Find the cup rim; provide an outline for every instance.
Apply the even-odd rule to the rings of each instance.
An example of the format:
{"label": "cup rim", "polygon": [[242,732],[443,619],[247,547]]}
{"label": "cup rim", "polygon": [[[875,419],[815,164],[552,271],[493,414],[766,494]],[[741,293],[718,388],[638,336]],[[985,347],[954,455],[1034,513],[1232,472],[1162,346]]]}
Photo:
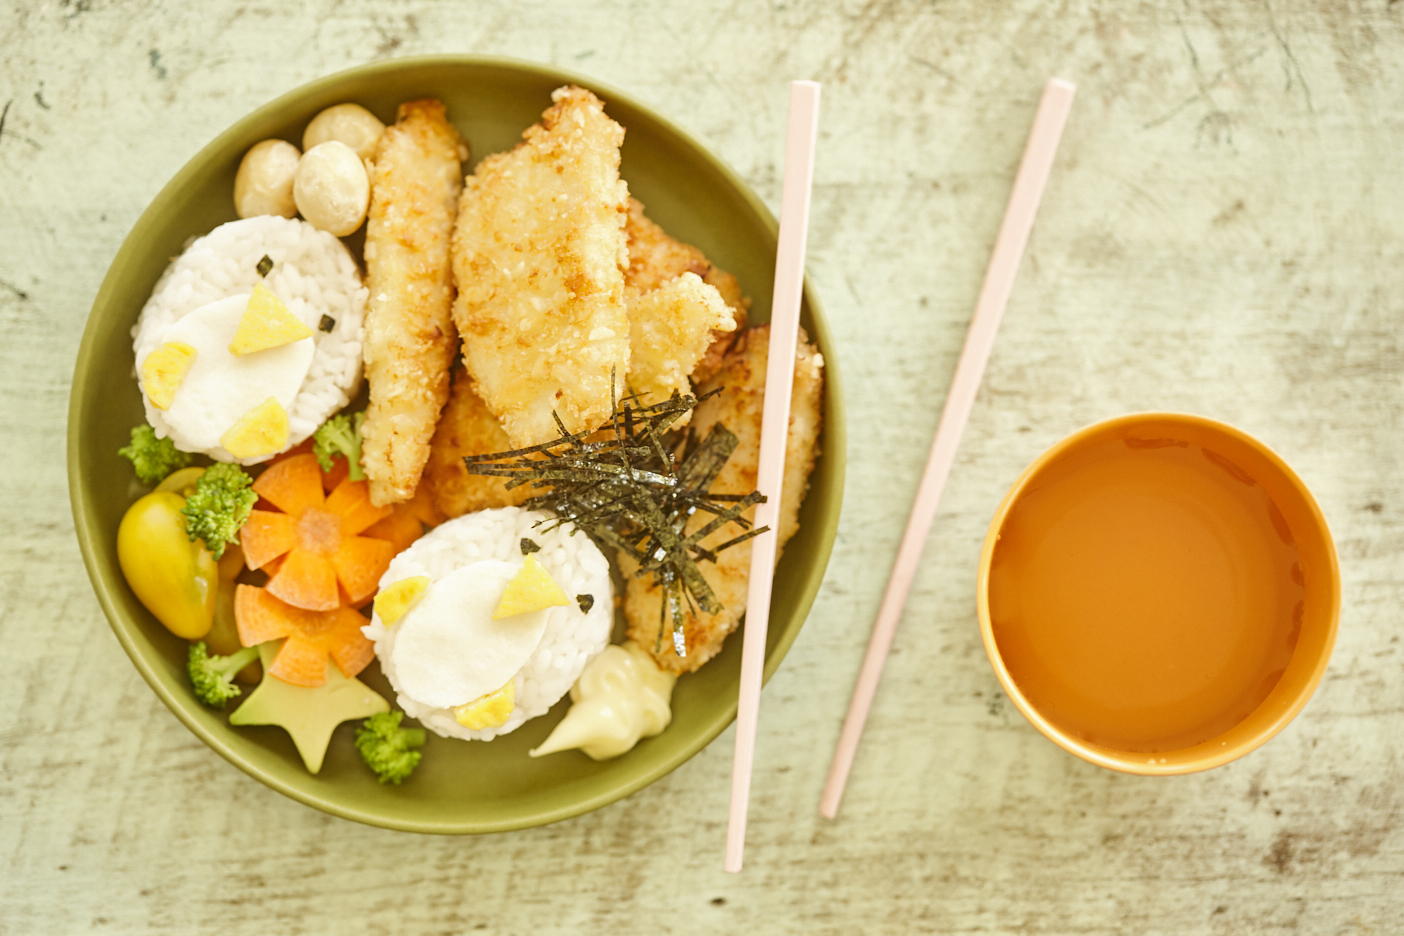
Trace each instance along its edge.
{"label": "cup rim", "polygon": [[[1268,742],[1299,714],[1319,686],[1332,654],[1339,624],[1341,588],[1338,555],[1325,516],[1305,483],[1278,453],[1262,442],[1235,427],[1204,416],[1166,411],[1147,411],[1113,417],[1087,425],[1055,443],[1033,460],[1018,476],[995,511],[982,546],[977,578],[977,608],[982,642],[989,662],[1002,688],[1025,718],[1043,735],[1068,752],[1098,766],[1125,773],[1147,776],[1181,775],[1213,769],[1244,756]],[[1254,449],[1278,471],[1300,497],[1324,543],[1329,565],[1329,610],[1326,639],[1305,684],[1262,730],[1189,761],[1161,763],[1134,752],[1117,753],[1090,743],[1059,728],[1038,711],[1020,691],[1004,663],[993,633],[988,597],[989,575],[996,543],[1005,520],[1033,477],[1043,468],[1090,437],[1111,429],[1156,421],[1176,422],[1224,434]]]}

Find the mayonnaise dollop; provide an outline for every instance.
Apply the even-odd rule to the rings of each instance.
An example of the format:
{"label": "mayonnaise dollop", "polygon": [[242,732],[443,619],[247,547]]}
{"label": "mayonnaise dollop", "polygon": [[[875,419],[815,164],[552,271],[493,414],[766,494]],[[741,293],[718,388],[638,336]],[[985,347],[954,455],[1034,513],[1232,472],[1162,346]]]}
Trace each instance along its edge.
{"label": "mayonnaise dollop", "polygon": [[588,663],[570,693],[573,704],[568,713],[542,745],[528,752],[533,757],[578,748],[596,761],[616,757],[632,749],[641,738],[660,734],[671,721],[670,698],[677,675],[661,671],[648,654],[632,642],[608,647]]}

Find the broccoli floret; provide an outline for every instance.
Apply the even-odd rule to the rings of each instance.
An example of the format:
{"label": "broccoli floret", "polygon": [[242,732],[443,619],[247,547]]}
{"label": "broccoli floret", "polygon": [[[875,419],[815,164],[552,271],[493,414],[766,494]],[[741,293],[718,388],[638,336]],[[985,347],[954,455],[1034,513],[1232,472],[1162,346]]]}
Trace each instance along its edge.
{"label": "broccoli floret", "polygon": [[216,559],[221,557],[227,543],[236,542],[238,531],[247,520],[258,495],[250,489],[251,479],[239,466],[227,463],[218,463],[208,468],[199,479],[181,511],[186,519],[187,535],[192,542],[198,539],[203,540],[206,547]]}
{"label": "broccoli floret", "polygon": [[196,696],[205,704],[217,708],[222,707],[225,701],[240,695],[242,691],[230,682],[234,675],[258,657],[257,648],[245,648],[228,656],[209,656],[205,642],[201,641],[189,646],[187,669]]}
{"label": "broccoli floret", "polygon": [[365,474],[360,462],[361,454],[361,428],[366,416],[364,411],[351,417],[343,413],[330,419],[314,433],[314,452],[323,471],[329,473],[332,469],[332,456],[338,454],[347,457],[350,481],[364,480]]}
{"label": "broccoli floret", "polygon": [[376,773],[380,783],[400,783],[410,776],[420,760],[422,752],[412,749],[420,747],[425,743],[426,735],[423,729],[399,728],[404,713],[398,711],[375,714],[358,729],[355,744],[367,765]]}
{"label": "broccoli floret", "polygon": [[170,439],[157,439],[155,429],[144,424],[131,429],[130,445],[118,450],[118,454],[132,461],[137,477],[143,484],[150,485],[158,484],[174,471],[187,467],[192,462],[192,456],[177,449]]}

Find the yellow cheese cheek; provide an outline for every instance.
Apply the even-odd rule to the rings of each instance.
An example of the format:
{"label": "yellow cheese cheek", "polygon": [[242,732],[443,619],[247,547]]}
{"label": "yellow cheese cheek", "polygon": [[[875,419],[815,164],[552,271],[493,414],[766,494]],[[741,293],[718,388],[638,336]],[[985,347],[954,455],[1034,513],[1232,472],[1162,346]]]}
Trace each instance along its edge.
{"label": "yellow cheese cheek", "polygon": [[504,686],[469,703],[455,708],[454,713],[459,724],[471,730],[481,730],[498,727],[506,723],[515,707],[515,678],[508,681]]}
{"label": "yellow cheese cheek", "polygon": [[286,447],[289,436],[289,423],[287,413],[275,398],[271,397],[247,413],[227,432],[220,438],[220,444],[235,458],[241,459],[273,454]]}
{"label": "yellow cheese cheek", "polygon": [[260,283],[255,285],[243,315],[229,347],[230,352],[236,355],[244,355],[282,346],[314,335],[313,330],[291,312],[277,296]]}
{"label": "yellow cheese cheek", "polygon": [[196,349],[187,344],[176,342],[167,342],[151,352],[142,363],[142,385],[152,405],[161,410],[167,410],[173,401],[176,393],[195,359]]}
{"label": "yellow cheese cheek", "polygon": [[552,607],[569,605],[571,601],[534,555],[528,555],[523,566],[509,582],[493,615],[495,620]]}
{"label": "yellow cheese cheek", "polygon": [[387,628],[396,623],[425,591],[431,582],[428,576],[414,576],[394,583],[379,592],[375,598],[374,607],[375,612]]}

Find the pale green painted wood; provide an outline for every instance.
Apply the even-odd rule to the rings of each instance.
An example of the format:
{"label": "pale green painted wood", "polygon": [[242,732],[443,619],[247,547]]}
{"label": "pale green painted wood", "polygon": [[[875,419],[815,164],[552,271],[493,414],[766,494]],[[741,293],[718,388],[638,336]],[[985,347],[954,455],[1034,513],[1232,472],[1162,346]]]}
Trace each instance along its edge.
{"label": "pale green painted wood", "polygon": [[[216,917],[233,933],[674,932],[1387,933],[1404,917],[1404,697],[1401,643],[1404,453],[1400,411],[1404,308],[1404,4],[983,2],[756,6],[324,2],[283,5],[221,1],[165,7],[72,0],[0,13],[0,108],[10,102],[0,140],[0,386],[9,466],[0,487],[0,640],[9,674],[0,691],[0,933],[191,933]],[[787,79],[813,77],[826,85],[809,268],[835,330],[854,433],[840,540],[812,617],[765,693],[745,873],[721,872],[732,732],[659,783],[599,812],[541,829],[479,838],[433,838],[371,829],[326,816],[274,793],[228,766],[166,711],[113,639],[83,572],[68,511],[63,428],[79,333],[104,272],[137,216],[179,167],[237,118],[304,81],[382,56],[436,52],[505,54],[574,68],[627,91],[682,124],[740,172],[776,208]],[[1344,605],[1334,663],[1303,716],[1259,752],[1218,771],[1163,782],[1115,775],[1067,756],[1032,730],[1001,697],[978,644],[973,597],[977,549],[999,495],[1037,452],[1076,427],[1123,411],[1186,409],[1233,423],[1275,447],[1314,489],[1340,546]],[[867,633],[984,270],[1040,86],[1051,72],[1079,83],[1079,99],[837,823],[818,819],[816,803]]]}

